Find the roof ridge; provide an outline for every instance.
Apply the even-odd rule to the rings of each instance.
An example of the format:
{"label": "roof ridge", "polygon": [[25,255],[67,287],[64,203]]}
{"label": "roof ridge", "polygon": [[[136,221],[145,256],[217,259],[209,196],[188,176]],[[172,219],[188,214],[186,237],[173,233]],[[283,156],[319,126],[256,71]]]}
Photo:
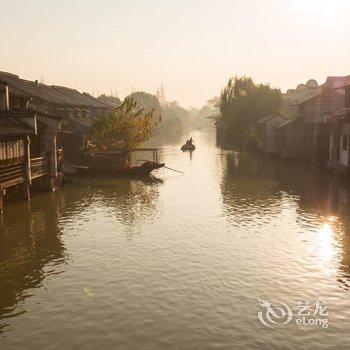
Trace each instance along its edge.
{"label": "roof ridge", "polygon": [[2,71],[0,71],[0,74],[2,74],[14,77],[19,79],[19,76],[13,73]]}
{"label": "roof ridge", "polygon": [[56,88],[61,88],[73,91],[77,91],[76,92],[80,93],[77,89],[64,86],[60,85],[51,85],[51,87],[55,89]]}

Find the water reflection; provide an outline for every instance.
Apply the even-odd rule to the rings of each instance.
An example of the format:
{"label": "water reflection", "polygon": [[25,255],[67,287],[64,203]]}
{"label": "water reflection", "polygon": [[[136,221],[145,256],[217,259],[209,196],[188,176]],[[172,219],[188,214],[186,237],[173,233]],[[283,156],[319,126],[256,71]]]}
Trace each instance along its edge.
{"label": "water reflection", "polygon": [[[240,155],[236,153],[226,153],[225,156],[227,165],[222,178],[221,188],[223,199],[226,209],[232,216],[235,222],[243,223],[244,222],[250,222],[255,215],[261,216],[265,213],[265,219],[270,220],[275,216],[281,212],[282,196],[280,184],[275,181],[275,174],[271,172],[271,168],[264,168],[263,164],[246,155]],[[263,177],[263,170],[268,170]]]}
{"label": "water reflection", "polygon": [[317,234],[315,244],[319,251],[318,258],[323,264],[323,270],[330,272],[335,265],[337,280],[341,283],[340,287],[349,289],[350,285],[350,222],[349,218],[350,206],[350,190],[349,185],[309,167],[303,163],[287,162],[281,162],[277,160],[267,160],[255,158],[247,155],[230,152],[225,154],[226,162],[226,169],[222,178],[221,189],[225,206],[234,222],[250,222],[252,217],[257,218],[263,223],[271,221],[285,209],[291,219],[296,225],[313,230]]}
{"label": "water reflection", "polygon": [[64,246],[61,240],[61,234],[58,225],[59,218],[62,207],[62,202],[56,197],[51,197],[52,201],[46,205],[35,200],[30,207],[21,203],[13,205],[12,210],[7,211],[0,222],[0,333],[4,331],[9,325],[7,318],[26,311],[20,306],[26,298],[32,296],[28,290],[41,286],[45,277],[51,274],[55,274],[63,272],[65,262],[67,258]]}
{"label": "water reflection", "polygon": [[330,332],[315,328],[303,331],[292,326],[269,332],[257,322],[257,297],[284,301],[325,299],[332,311],[332,336],[339,349],[348,339],[350,255],[349,187],[299,164],[261,160],[220,150],[214,147],[215,132],[193,134],[197,147],[192,160],[180,151],[181,142],[164,147],[160,155],[168,166],[184,171],[185,175],[163,170],[157,172],[165,181],[115,179],[111,178],[80,178],[60,191],[33,196],[29,208],[25,202],[7,206],[1,221],[0,262],[0,315],[4,346],[8,349],[29,348],[68,348],[75,344],[87,344],[94,348],[186,348],[201,349],[210,347],[271,349],[272,344],[280,344],[282,348],[301,348],[308,343],[311,348],[326,349]]}
{"label": "water reflection", "polygon": [[[153,220],[157,213],[157,199],[159,195],[159,187],[163,185],[163,180],[156,177],[144,177],[146,178],[134,179],[118,178],[120,179],[111,178],[95,179],[91,178],[79,183],[79,188],[87,190],[87,195],[94,193],[94,199],[95,207],[101,209],[108,216],[116,217],[122,223],[124,228],[130,233],[136,228],[145,222]],[[85,181],[89,181],[88,189],[85,186]],[[84,199],[84,194],[81,194],[79,201]]]}
{"label": "water reflection", "polygon": [[69,255],[62,241],[62,232],[70,232],[74,235],[80,225],[91,225],[90,220],[100,221],[102,231],[104,222],[109,220],[121,224],[128,239],[140,231],[140,227],[155,218],[157,211],[157,200],[163,181],[154,177],[135,180],[108,178],[96,179],[87,177],[54,193],[43,193],[34,195],[30,204],[22,202],[8,205],[0,223],[0,333],[10,329],[10,318],[26,312],[24,304],[25,299],[31,297],[30,289],[42,287],[44,280],[50,275],[65,272],[65,266],[69,261]]}

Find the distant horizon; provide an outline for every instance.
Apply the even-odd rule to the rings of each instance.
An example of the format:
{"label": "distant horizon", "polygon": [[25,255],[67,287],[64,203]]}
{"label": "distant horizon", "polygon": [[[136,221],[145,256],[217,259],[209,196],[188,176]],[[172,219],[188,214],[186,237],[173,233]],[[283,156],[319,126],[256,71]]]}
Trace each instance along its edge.
{"label": "distant horizon", "polygon": [[267,83],[284,91],[314,78],[321,85],[328,76],[342,76],[350,74],[349,64],[350,42],[349,38],[350,26],[347,16],[350,11],[350,3],[344,0],[326,1],[307,1],[297,0],[290,3],[278,0],[262,1],[223,0],[215,2],[204,0],[199,2],[194,0],[165,2],[160,0],[142,1],[127,4],[118,0],[101,2],[97,0],[66,2],[34,0],[29,4],[23,0],[19,0],[15,3],[5,2],[2,7],[4,15],[0,27],[3,37],[3,50],[0,70],[12,73],[26,79],[40,81],[42,76],[48,85],[62,85],[91,93],[96,92],[110,94],[111,90],[116,92],[121,99],[135,90],[156,94],[157,86],[163,83],[167,100],[177,100],[181,105],[199,108],[208,100],[218,95],[231,76],[251,76],[256,83]]}
{"label": "distant horizon", "polygon": [[[12,74],[17,76],[21,79],[32,81],[37,81],[42,84],[50,86],[63,86],[68,88],[77,90],[82,93],[87,93],[96,98],[102,95],[111,96],[116,97],[123,101],[126,97],[135,92],[144,92],[149,93],[156,96],[156,92],[148,91],[140,89],[132,88],[128,94],[127,92],[124,96],[120,96],[117,90],[112,90],[106,91],[100,90],[90,91],[78,88],[72,85],[64,85],[53,82],[48,82],[42,74],[40,79],[36,78],[26,77],[20,75],[15,72],[11,72],[3,70],[0,70],[2,72]],[[304,81],[297,82],[295,86],[282,89],[277,86],[273,86],[268,82],[264,82],[262,83],[267,84],[274,88],[280,89],[282,93],[286,93],[287,90],[292,89],[296,89],[299,84],[304,84],[310,80],[317,80],[318,85],[322,85],[326,81],[327,77],[335,77],[331,75],[327,75],[324,80],[320,81],[314,78],[310,78]],[[173,99],[166,99],[166,102],[171,102],[175,101],[184,107],[191,108],[191,107],[200,109],[202,107],[207,104],[205,102],[199,106],[189,105],[185,105],[175,98]],[[258,84],[263,82],[256,81],[253,77],[246,75],[242,75],[247,77],[252,78],[254,82]],[[235,77],[235,74],[227,79],[226,83],[223,84],[222,88],[224,88],[227,82],[231,77]],[[206,101],[219,96],[221,89],[220,89],[217,95],[210,98]],[[350,76],[350,74],[345,74]],[[155,87],[157,88],[159,85]]]}

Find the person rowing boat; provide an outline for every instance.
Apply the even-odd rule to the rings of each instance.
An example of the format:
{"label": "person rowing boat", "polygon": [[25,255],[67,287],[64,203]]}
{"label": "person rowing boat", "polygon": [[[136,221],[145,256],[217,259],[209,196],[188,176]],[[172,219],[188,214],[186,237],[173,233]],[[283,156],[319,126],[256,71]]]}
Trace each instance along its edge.
{"label": "person rowing boat", "polygon": [[190,139],[186,141],[186,142],[181,148],[182,151],[187,151],[185,150],[193,151],[195,148],[195,146],[193,142],[193,138],[191,137]]}

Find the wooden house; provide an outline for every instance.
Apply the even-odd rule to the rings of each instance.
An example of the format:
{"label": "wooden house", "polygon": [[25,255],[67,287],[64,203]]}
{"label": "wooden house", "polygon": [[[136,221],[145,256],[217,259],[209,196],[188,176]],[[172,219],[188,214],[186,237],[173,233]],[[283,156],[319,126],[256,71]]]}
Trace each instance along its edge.
{"label": "wooden house", "polygon": [[23,189],[23,193],[26,199],[29,199],[29,185],[31,184],[30,163],[30,152],[29,147],[30,141],[29,137],[33,132],[33,130],[16,118],[10,116],[8,112],[2,110],[0,113],[0,212],[3,212],[3,201],[8,189],[14,186],[21,185]]}
{"label": "wooden house", "polygon": [[343,91],[344,107],[329,115],[327,119],[327,124],[330,128],[329,141],[329,156],[328,167],[334,169],[338,172],[348,172],[350,165],[350,94],[350,77],[347,78],[343,85],[339,86],[338,89]]}
{"label": "wooden house", "polygon": [[274,156],[278,155],[278,151],[276,141],[276,127],[288,120],[285,117],[277,113],[278,114],[273,114],[263,118],[257,122],[256,128],[257,132],[257,145],[258,149],[262,154],[270,156]]}
{"label": "wooden house", "polygon": [[[5,81],[0,81],[0,107],[1,137],[3,141],[2,153],[3,173],[5,174],[0,180],[0,187],[4,188],[8,188],[25,183],[27,193],[26,197],[29,197],[29,186],[39,178],[42,185],[51,190],[54,190],[60,186],[62,175],[59,170],[62,159],[62,151],[57,149],[57,136],[61,126],[62,121],[62,117],[53,115],[32,109],[28,105],[31,99],[30,95],[15,86],[11,86]],[[25,180],[21,174],[23,170],[24,162],[27,167],[26,177]],[[22,150],[24,146],[27,157],[25,162],[22,159]],[[8,163],[14,168],[7,168]],[[13,157],[14,154],[19,154],[19,157]],[[12,158],[21,160],[15,162]],[[15,169],[15,174],[10,172]],[[14,177],[16,174],[18,178]]]}
{"label": "wooden house", "polygon": [[21,79],[16,75],[4,72],[0,72],[0,80],[6,83],[9,87],[9,93],[10,105],[13,100],[13,106],[18,106],[17,99],[22,99],[24,102],[20,104],[19,110],[23,110],[23,107],[33,110],[41,115],[41,122],[45,124],[45,118],[48,119],[50,125],[53,118],[61,119],[63,127],[56,130],[55,141],[64,151],[67,156],[79,154],[81,147],[84,146],[89,128],[95,119],[112,111],[113,107],[98,100],[86,93],[81,93],[74,89],[58,86],[51,86],[34,81]]}
{"label": "wooden house", "polygon": [[70,98],[74,101],[74,105],[71,106],[70,112],[65,114],[65,119],[64,121],[67,126],[68,132],[59,134],[59,145],[64,149],[67,156],[75,157],[79,155],[81,149],[86,143],[89,130],[94,121],[100,117],[105,115],[110,112],[113,111],[114,107],[100,101],[87,93],[81,93],[74,89],[54,85],[52,88],[62,94]]}
{"label": "wooden house", "polygon": [[335,112],[340,109],[344,108],[344,92],[338,88],[350,77],[328,77],[325,83],[319,87],[313,94],[298,102],[298,111],[304,123],[305,151],[306,158],[313,164],[324,167],[329,160],[329,143],[330,127],[327,123],[327,119]]}
{"label": "wooden house", "polygon": [[286,118],[286,121],[277,126],[275,132],[276,143],[276,147],[279,157],[283,159],[303,159],[305,156],[305,145],[304,132],[305,128],[304,121],[300,118]]}

